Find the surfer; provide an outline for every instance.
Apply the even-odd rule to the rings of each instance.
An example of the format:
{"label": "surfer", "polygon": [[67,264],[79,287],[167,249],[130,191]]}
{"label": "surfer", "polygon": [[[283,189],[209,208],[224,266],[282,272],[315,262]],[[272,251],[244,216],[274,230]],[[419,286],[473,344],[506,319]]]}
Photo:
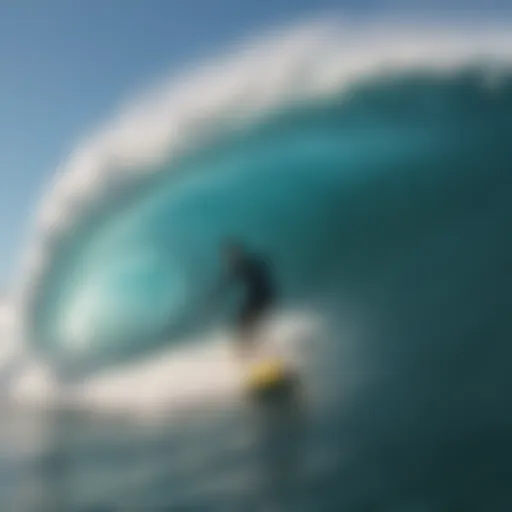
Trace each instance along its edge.
{"label": "surfer", "polygon": [[215,291],[216,295],[230,285],[241,285],[244,291],[241,305],[238,310],[235,321],[236,332],[235,341],[238,355],[242,357],[242,362],[247,366],[246,385],[248,393],[254,398],[261,402],[274,402],[278,395],[288,395],[295,384],[295,375],[281,357],[264,352],[269,348],[262,334],[261,328],[266,315],[275,307],[277,300],[277,286],[270,268],[265,260],[248,251],[242,243],[231,239],[221,247],[221,256],[223,267],[222,277]]}
{"label": "surfer", "polygon": [[298,384],[295,373],[281,358],[273,355],[261,353],[265,340],[260,329],[267,314],[277,305],[277,286],[267,261],[249,252],[242,243],[232,240],[222,245],[221,254],[224,270],[222,279],[216,291],[224,290],[227,285],[241,285],[244,291],[243,300],[236,317],[236,348],[246,368],[245,389],[256,413],[253,424],[258,430],[261,443],[260,452],[263,472],[267,477],[268,488],[263,493],[279,502],[288,501],[282,494],[290,494],[289,488],[296,477],[294,468],[298,465],[302,411],[299,402]]}
{"label": "surfer", "polygon": [[243,353],[249,352],[255,345],[257,341],[256,331],[265,316],[275,304],[276,294],[276,289],[272,275],[266,261],[249,253],[243,245],[236,241],[229,241],[223,247],[223,257],[227,275],[227,281],[241,284],[244,290],[244,296],[242,305],[239,310],[236,321],[237,333],[237,341]]}
{"label": "surfer", "polygon": [[221,254],[224,268],[223,276],[216,290],[217,293],[225,289],[227,285],[241,284],[244,292],[242,303],[238,310],[235,322],[236,328],[236,342],[238,354],[242,356],[243,362],[248,364],[248,373],[247,384],[251,395],[261,398],[289,391],[281,388],[287,387],[293,379],[291,370],[284,363],[280,357],[273,356],[261,350],[267,340],[263,339],[261,328],[266,315],[275,307],[277,300],[277,289],[275,281],[267,261],[249,252],[242,243],[231,240],[222,246]]}

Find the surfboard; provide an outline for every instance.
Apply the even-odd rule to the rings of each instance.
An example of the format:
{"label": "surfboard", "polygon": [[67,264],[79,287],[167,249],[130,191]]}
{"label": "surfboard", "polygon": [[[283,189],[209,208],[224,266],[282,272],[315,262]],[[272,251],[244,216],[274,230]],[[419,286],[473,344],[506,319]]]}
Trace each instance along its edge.
{"label": "surfboard", "polygon": [[273,359],[268,359],[252,364],[249,369],[248,378],[248,386],[253,389],[260,388],[270,387],[275,385],[285,378],[287,374],[287,369],[281,360],[275,358]]}
{"label": "surfboard", "polygon": [[285,399],[294,393],[295,385],[295,375],[285,362],[278,358],[268,358],[254,363],[249,367],[247,376],[246,385],[249,396],[259,400],[266,400]]}

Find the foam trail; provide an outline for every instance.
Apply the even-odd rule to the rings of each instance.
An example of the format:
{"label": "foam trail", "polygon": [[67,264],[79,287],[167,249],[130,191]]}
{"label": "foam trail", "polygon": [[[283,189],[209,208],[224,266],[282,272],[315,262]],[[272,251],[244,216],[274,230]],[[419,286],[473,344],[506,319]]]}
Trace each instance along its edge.
{"label": "foam trail", "polygon": [[[229,402],[240,398],[244,383],[244,366],[239,363],[233,351],[233,334],[226,330],[217,330],[202,337],[184,342],[181,347],[166,350],[149,358],[117,370],[108,370],[77,383],[65,385],[59,382],[58,377],[47,364],[27,358],[17,367],[18,373],[10,380],[10,398],[19,406],[48,407],[70,406],[98,412],[111,413],[118,412],[148,418],[165,413],[177,414],[207,404]],[[264,342],[252,360],[272,355],[278,355],[294,367],[304,368],[305,347],[313,342],[318,343],[321,332],[319,320],[311,315],[295,312],[278,315],[268,321],[261,331]]]}
{"label": "foam trail", "polygon": [[[233,351],[233,334],[225,330],[218,330],[201,338],[187,341],[180,347],[165,351],[145,361],[140,361],[122,369],[106,371],[70,388],[70,398],[73,403],[98,411],[131,413],[146,418],[166,412],[171,414],[192,408],[239,399],[244,387],[244,365],[239,362]],[[304,345],[314,343],[321,333],[318,320],[310,315],[296,313],[280,314],[268,321],[262,332],[263,343],[256,358],[277,354],[294,366],[304,366],[303,356]]]}

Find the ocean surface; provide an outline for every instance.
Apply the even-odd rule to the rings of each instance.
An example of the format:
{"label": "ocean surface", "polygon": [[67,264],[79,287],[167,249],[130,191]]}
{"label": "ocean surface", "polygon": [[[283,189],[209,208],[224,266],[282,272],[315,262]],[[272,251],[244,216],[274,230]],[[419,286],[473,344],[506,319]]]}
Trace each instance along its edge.
{"label": "ocean surface", "polygon": [[[278,510],[369,512],[507,512],[512,510],[512,410],[509,403],[512,380],[512,141],[512,38],[507,27],[400,25],[384,26],[307,24],[262,36],[225,57],[202,63],[135,101],[81,145],[61,169],[42,206],[17,299],[23,336],[23,370],[12,372],[12,391],[39,405],[11,412],[13,442],[4,443],[2,510],[120,511],[125,510],[256,510],[279,501]],[[269,262],[280,289],[280,302],[269,323],[271,338],[284,343],[283,356],[298,367],[305,395],[299,439],[294,437],[295,420],[277,433],[275,417],[264,415],[263,426],[243,397],[240,372],[229,354],[230,324],[237,301],[236,292],[208,316],[201,307],[220,270],[219,243],[236,236]],[[293,504],[275,493],[283,488],[281,463],[264,457],[270,430],[275,453],[294,440],[292,466],[299,468],[287,492],[296,500]],[[44,378],[29,377],[44,366]]]}

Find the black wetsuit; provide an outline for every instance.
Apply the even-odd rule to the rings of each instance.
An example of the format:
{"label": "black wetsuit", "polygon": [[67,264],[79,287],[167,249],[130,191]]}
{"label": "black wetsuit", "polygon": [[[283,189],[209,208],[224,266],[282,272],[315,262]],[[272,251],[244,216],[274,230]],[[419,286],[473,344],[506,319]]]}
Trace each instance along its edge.
{"label": "black wetsuit", "polygon": [[275,298],[275,292],[271,275],[267,266],[262,260],[254,257],[246,257],[231,269],[231,276],[243,285],[245,294],[243,304],[239,312],[238,319],[239,328],[249,328],[274,304]]}

